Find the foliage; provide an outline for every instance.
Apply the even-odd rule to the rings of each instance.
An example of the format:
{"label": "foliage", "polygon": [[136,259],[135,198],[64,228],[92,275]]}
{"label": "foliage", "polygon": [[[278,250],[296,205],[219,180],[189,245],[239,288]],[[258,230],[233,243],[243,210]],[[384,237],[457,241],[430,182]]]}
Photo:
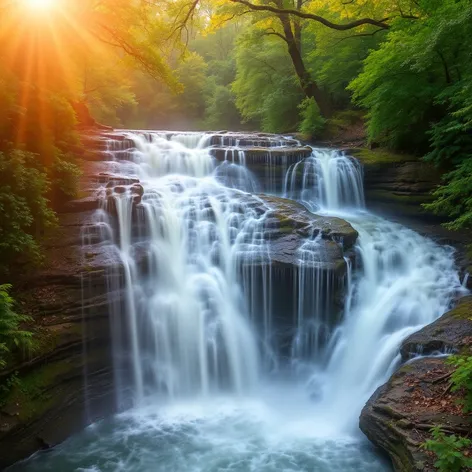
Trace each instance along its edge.
{"label": "foliage", "polygon": [[299,131],[306,139],[310,139],[316,136],[317,133],[322,130],[326,122],[326,121],[320,114],[319,108],[316,103],[313,99],[305,98],[299,106],[300,114],[302,119],[299,126]]}
{"label": "foliage", "polygon": [[4,379],[0,385],[0,408],[6,404],[8,397],[12,390],[20,384],[20,380],[18,376],[18,372],[14,372],[14,373],[10,375],[5,379]]}
{"label": "foliage", "polygon": [[[439,98],[445,89],[454,85],[468,66],[470,55],[469,35],[467,29],[470,23],[472,8],[471,4],[449,0],[445,2],[420,2],[422,9],[420,17],[417,21],[398,20],[379,48],[371,53],[365,61],[363,72],[348,86],[354,93],[354,99],[369,110],[369,139],[381,142],[393,147],[405,147],[420,151],[427,147],[427,133],[430,122],[436,122],[444,116],[446,111]],[[451,27],[455,32],[454,36],[450,34]]]}
{"label": "foliage", "polygon": [[462,163],[457,166],[454,171],[445,174],[444,178],[445,184],[441,186],[432,193],[436,200],[429,204],[424,205],[425,208],[436,213],[449,216],[453,220],[444,225],[450,229],[459,229],[463,227],[472,227],[472,160],[465,158]]}
{"label": "foliage", "polygon": [[444,184],[437,189],[433,194],[436,198],[434,202],[424,207],[438,214],[448,215],[453,220],[444,225],[451,229],[459,229],[465,227],[472,227],[472,172],[472,69],[467,76],[441,94],[439,98],[441,103],[449,105],[450,111],[441,121],[433,126],[430,134],[432,151],[424,158],[440,166],[447,168],[453,166],[453,170],[444,175]]}
{"label": "foliage", "polygon": [[454,435],[447,435],[442,431],[440,426],[432,428],[431,432],[433,439],[428,440],[421,446],[424,448],[435,453],[438,458],[434,464],[440,472],[460,472],[472,466],[472,458],[465,456],[464,451],[472,445],[472,441],[466,438]]}
{"label": "foliage", "polygon": [[455,369],[451,377],[452,385],[452,391],[455,392],[463,390],[465,396],[462,402],[464,411],[465,413],[472,412],[472,356],[451,356],[448,360],[449,364],[453,365]]}
{"label": "foliage", "polygon": [[222,85],[214,85],[211,92],[207,96],[205,115],[204,127],[210,129],[236,129],[240,127],[241,118],[238,109],[236,108],[235,97],[232,91],[229,87]]}
{"label": "foliage", "polygon": [[253,122],[259,124],[263,131],[274,132],[283,132],[295,129],[298,121],[298,106],[303,98],[303,94],[299,87],[290,62],[287,57],[282,44],[279,40],[265,37],[256,29],[247,33],[237,42],[236,53],[237,75],[232,87],[236,97],[236,104],[245,122]]}
{"label": "foliage", "polygon": [[21,329],[20,324],[31,320],[28,316],[17,314],[13,309],[14,302],[9,293],[12,285],[0,285],[0,369],[6,365],[6,356],[15,348],[21,348],[25,350],[31,349],[32,345],[32,333]]}
{"label": "foliage", "polygon": [[39,240],[42,233],[47,229],[55,225],[56,221],[55,215],[48,205],[47,194],[49,190],[49,183],[46,174],[37,161],[37,156],[31,153],[18,150],[13,150],[6,152],[0,152],[0,212],[3,216],[0,220],[0,259],[2,263],[1,269],[5,272],[13,263],[29,260],[38,263],[41,259]]}

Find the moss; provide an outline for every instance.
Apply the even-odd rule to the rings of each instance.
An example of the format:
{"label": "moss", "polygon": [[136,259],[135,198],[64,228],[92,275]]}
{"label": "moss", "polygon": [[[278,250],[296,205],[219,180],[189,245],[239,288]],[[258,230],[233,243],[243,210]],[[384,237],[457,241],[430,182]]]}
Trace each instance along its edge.
{"label": "moss", "polygon": [[19,420],[24,421],[30,420],[42,414],[52,407],[57,402],[57,397],[60,393],[60,389],[52,388],[56,386],[58,377],[70,371],[71,367],[70,362],[64,360],[44,365],[38,369],[18,378],[3,402],[5,411],[14,411]]}
{"label": "moss", "polygon": [[280,226],[277,231],[279,233],[289,234],[293,232],[294,230],[293,226],[288,226],[288,225],[286,226]]}
{"label": "moss", "polygon": [[463,319],[471,320],[472,322],[472,297],[468,297],[462,301],[452,310],[451,309],[450,315],[456,318]]}
{"label": "moss", "polygon": [[410,373],[414,369],[413,365],[409,364],[406,364],[404,365],[398,369],[397,373],[400,374],[405,374]]}
{"label": "moss", "polygon": [[50,330],[44,327],[39,327],[35,332],[35,347],[34,352],[35,356],[41,356],[53,351],[57,346],[59,339],[59,333]]}
{"label": "moss", "polygon": [[406,154],[401,154],[385,149],[381,148],[372,150],[365,148],[360,148],[349,151],[351,154],[358,159],[363,163],[367,165],[374,164],[394,163],[411,161],[418,160],[414,156]]}

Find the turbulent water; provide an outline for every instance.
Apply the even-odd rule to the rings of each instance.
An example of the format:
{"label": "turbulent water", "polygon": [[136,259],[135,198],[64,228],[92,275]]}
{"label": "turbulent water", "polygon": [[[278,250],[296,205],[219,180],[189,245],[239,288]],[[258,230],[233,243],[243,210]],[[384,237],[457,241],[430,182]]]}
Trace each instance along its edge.
{"label": "turbulent water", "polygon": [[[264,158],[269,164],[269,177],[264,183],[250,172],[241,139],[204,134],[129,134],[123,142],[110,142],[109,151],[117,175],[138,176],[145,190],[140,204],[135,206],[137,187],[130,185],[104,191],[103,207],[96,216],[105,244],[116,245],[123,267],[108,276],[112,287],[118,278],[125,282],[125,303],[113,303],[113,339],[118,403],[132,408],[115,417],[93,425],[48,453],[38,454],[11,469],[29,471],[175,471],[179,472],[244,471],[387,471],[391,468],[365,440],[357,428],[359,412],[369,397],[399,364],[399,345],[404,338],[445,312],[460,289],[451,249],[440,246],[410,230],[364,210],[362,170],[357,162],[334,151],[314,150],[311,157],[272,168],[271,154]],[[349,221],[359,233],[354,264],[347,256],[346,293],[341,321],[333,324],[326,300],[332,293],[332,279],[320,282],[321,272],[310,270],[318,259],[318,239],[307,239],[300,251],[293,322],[284,339],[290,338],[289,349],[278,346],[280,328],[273,316],[270,255],[265,234],[268,206],[252,194],[260,189],[300,201],[313,212],[339,216]],[[257,138],[245,145],[283,148],[285,139]],[[225,159],[217,162],[211,150],[216,146],[226,146]]]}

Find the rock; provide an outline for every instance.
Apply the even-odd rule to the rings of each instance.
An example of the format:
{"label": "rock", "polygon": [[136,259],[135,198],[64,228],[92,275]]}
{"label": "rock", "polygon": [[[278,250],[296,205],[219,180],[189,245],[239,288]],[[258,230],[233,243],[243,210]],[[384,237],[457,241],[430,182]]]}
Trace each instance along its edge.
{"label": "rock", "polygon": [[269,207],[273,216],[278,219],[280,225],[279,230],[272,235],[272,238],[276,238],[288,232],[296,231],[296,233],[304,237],[315,236],[321,233],[323,239],[339,242],[345,250],[351,249],[357,240],[358,234],[356,230],[346,221],[335,217],[322,216],[314,214],[307,210],[303,205],[288,199],[265,195],[259,196]]}
{"label": "rock", "polygon": [[115,186],[114,188],[114,192],[117,194],[122,194],[126,193],[127,189],[125,186]]}
{"label": "rock", "polygon": [[[29,358],[12,360],[6,369],[0,372],[0,384],[5,385],[8,379],[17,379],[8,391],[2,391],[0,405],[0,469],[52,444],[56,444],[84,428],[87,424],[113,412],[115,404],[113,382],[106,274],[112,269],[121,267],[119,255],[112,246],[102,246],[93,218],[99,200],[95,195],[98,184],[97,176],[103,169],[102,163],[96,162],[85,165],[81,185],[83,192],[92,194],[64,206],[59,214],[59,226],[45,244],[46,265],[34,274],[24,274],[21,280],[15,281],[15,295],[22,313],[33,316],[37,348]],[[119,304],[123,296],[119,291],[113,295]],[[116,277],[120,280],[120,270],[116,270]],[[84,383],[83,372],[87,372],[87,379]]]}
{"label": "rock", "polygon": [[463,348],[472,344],[472,295],[461,299],[455,308],[441,317],[436,321],[410,336],[403,342],[401,349],[402,359],[405,361],[419,353],[426,355],[432,354],[436,351],[460,352]]}
{"label": "rock", "polygon": [[[270,165],[274,166],[282,165],[286,166],[300,161],[308,157],[312,154],[312,149],[307,146],[296,146],[292,147],[251,147],[243,148],[246,166],[251,169],[253,166],[264,165]],[[233,150],[226,148],[212,148],[209,152],[219,161],[228,161],[240,163],[243,156],[239,153],[239,148]]]}
{"label": "rock", "polygon": [[[360,428],[373,443],[385,451],[391,458],[396,472],[427,472],[436,470],[433,465],[434,456],[421,448],[421,444],[431,438],[430,429],[435,426],[439,426],[451,433],[466,435],[470,433],[470,419],[456,402],[460,399],[461,392],[450,393],[448,375],[452,369],[443,358],[420,358],[402,366],[385,385],[379,387],[363,409],[360,418]],[[402,345],[402,354],[405,358],[420,344],[427,352],[445,346],[458,350],[472,352],[472,297],[467,297],[459,302],[456,308],[447,313],[437,321],[409,337]]]}

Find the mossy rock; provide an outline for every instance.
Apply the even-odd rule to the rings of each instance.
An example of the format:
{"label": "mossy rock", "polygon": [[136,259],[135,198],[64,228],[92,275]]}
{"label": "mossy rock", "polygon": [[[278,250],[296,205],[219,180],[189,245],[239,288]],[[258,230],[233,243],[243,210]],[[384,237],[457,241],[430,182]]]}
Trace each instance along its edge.
{"label": "mossy rock", "polygon": [[417,157],[407,154],[401,154],[387,149],[381,148],[376,149],[360,148],[354,148],[348,150],[348,154],[349,154],[356,158],[360,161],[365,165],[382,164],[395,163],[399,163],[412,161],[416,161],[419,159]]}
{"label": "mossy rock", "polygon": [[76,368],[70,360],[62,360],[46,364],[20,377],[17,377],[13,380],[11,390],[5,393],[2,402],[2,411],[11,416],[16,416],[20,422],[24,422],[29,421],[42,415],[54,405],[59,399],[61,394],[57,386],[60,383],[59,378]]}

